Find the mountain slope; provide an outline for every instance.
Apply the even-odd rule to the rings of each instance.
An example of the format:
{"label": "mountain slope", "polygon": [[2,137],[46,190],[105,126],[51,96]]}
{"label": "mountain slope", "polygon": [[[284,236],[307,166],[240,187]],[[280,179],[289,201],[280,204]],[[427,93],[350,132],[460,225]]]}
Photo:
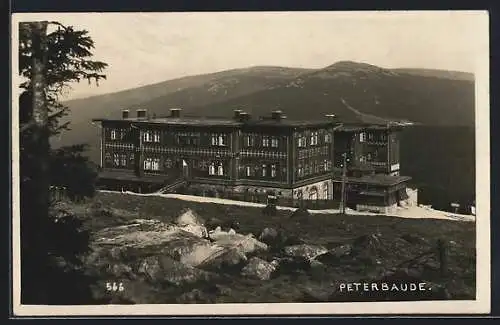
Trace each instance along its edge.
{"label": "mountain slope", "polygon": [[411,121],[419,124],[439,126],[474,126],[474,82],[403,74],[370,65],[344,61],[300,76],[287,84],[225,101],[216,105],[204,105],[197,110],[211,112],[217,115],[228,115],[233,108],[243,108],[256,115],[264,114],[275,108],[281,108],[290,118],[297,119],[320,117],[326,113],[333,113],[346,120],[358,117],[357,111],[366,115],[387,120]]}
{"label": "mountain slope", "polygon": [[457,71],[453,71],[433,69],[401,68],[391,70],[399,73],[406,73],[406,74],[422,76],[433,77],[445,79],[458,80],[468,81],[473,82],[475,79],[474,74],[465,72]]}

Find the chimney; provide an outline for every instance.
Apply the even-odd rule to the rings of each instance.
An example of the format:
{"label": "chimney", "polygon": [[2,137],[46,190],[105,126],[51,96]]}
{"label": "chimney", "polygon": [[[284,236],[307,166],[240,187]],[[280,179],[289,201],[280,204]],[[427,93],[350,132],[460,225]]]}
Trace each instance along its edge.
{"label": "chimney", "polygon": [[243,113],[243,111],[239,109],[235,110],[232,112],[234,113],[233,117],[236,119],[238,119],[239,118],[241,113]]}
{"label": "chimney", "polygon": [[129,118],[129,110],[122,110],[122,118],[125,119]]}
{"label": "chimney", "polygon": [[170,109],[170,117],[175,118],[179,118],[181,113],[182,109],[178,108],[174,108]]}
{"label": "chimney", "polygon": [[244,122],[249,121],[251,119],[251,115],[249,113],[245,112],[240,112],[239,115],[239,121]]}
{"label": "chimney", "polygon": [[137,119],[138,118],[144,119],[147,118],[147,110],[145,109],[137,109],[136,111],[137,115]]}
{"label": "chimney", "polygon": [[274,110],[276,111],[272,111],[271,116],[272,119],[276,121],[280,121],[282,119],[283,113],[281,110]]}

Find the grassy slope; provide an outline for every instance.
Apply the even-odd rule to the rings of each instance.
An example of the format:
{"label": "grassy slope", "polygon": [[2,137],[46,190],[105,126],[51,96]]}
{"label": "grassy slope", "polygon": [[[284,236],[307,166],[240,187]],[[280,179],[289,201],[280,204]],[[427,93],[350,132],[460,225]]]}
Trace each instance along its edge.
{"label": "grassy slope", "polygon": [[[238,232],[258,234],[266,227],[283,227],[289,235],[297,235],[308,243],[325,245],[328,249],[351,241],[360,236],[381,233],[382,245],[376,254],[367,251],[368,259],[379,259],[383,261],[381,265],[370,265],[358,260],[348,261],[330,268],[324,274],[302,273],[295,275],[283,275],[265,282],[261,282],[242,278],[236,275],[225,278],[219,285],[230,288],[230,294],[211,296],[208,300],[214,302],[285,302],[302,301],[311,295],[305,293],[310,291],[314,295],[323,295],[332,291],[340,282],[361,280],[368,275],[379,275],[385,270],[432,247],[438,238],[453,242],[449,260],[450,272],[446,277],[431,275],[430,280],[447,286],[453,299],[473,299],[475,290],[475,228],[473,223],[426,219],[404,219],[381,216],[359,216],[315,215],[307,219],[290,220],[290,212],[279,211],[277,216],[270,217],[262,215],[261,209],[255,208],[189,202],[172,199],[124,195],[112,193],[99,193],[94,200],[106,207],[113,209],[120,218],[104,219],[89,218],[87,225],[94,231],[104,227],[123,223],[132,218],[154,218],[168,223],[185,208],[191,208],[206,220],[214,216],[222,221],[239,220],[241,228]],[[144,284],[135,284],[133,295],[145,303],[165,303],[174,302],[179,295],[194,288],[152,287],[146,288]],[[411,244],[401,238],[409,235],[421,239],[421,243]],[[208,293],[209,289],[205,283],[195,288]]]}

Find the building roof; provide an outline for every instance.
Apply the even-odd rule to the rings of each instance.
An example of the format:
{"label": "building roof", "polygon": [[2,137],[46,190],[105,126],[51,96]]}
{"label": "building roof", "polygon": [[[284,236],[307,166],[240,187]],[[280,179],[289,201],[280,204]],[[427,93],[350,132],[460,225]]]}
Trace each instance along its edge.
{"label": "building roof", "polygon": [[347,180],[350,183],[356,183],[387,186],[391,186],[396,185],[412,179],[408,176],[394,176],[382,174],[374,174],[372,175],[366,175],[359,177],[348,177]]}
{"label": "building roof", "polygon": [[119,119],[105,118],[94,119],[91,121],[99,122],[103,122],[107,121],[112,122],[128,122],[152,125],[156,124],[161,125],[210,126],[226,126],[230,127],[245,126],[262,126],[285,127],[303,127],[322,126],[339,124],[339,121],[317,120],[295,120],[283,119],[279,120],[267,119],[253,119],[246,121],[239,121],[235,119],[227,118],[199,117],[172,117],[150,118],[138,118],[134,117],[132,118]]}
{"label": "building roof", "polygon": [[342,123],[342,124],[337,130],[340,132],[353,132],[362,131],[367,129],[372,130],[380,130],[397,129],[401,128],[401,126],[397,124],[371,124],[365,123],[367,124],[355,123]]}

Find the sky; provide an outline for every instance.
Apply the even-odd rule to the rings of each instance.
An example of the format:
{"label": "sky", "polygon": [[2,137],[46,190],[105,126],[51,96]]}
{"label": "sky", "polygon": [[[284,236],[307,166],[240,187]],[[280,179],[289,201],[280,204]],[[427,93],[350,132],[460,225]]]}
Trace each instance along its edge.
{"label": "sky", "polygon": [[475,73],[477,67],[479,54],[488,51],[487,34],[487,14],[483,12],[449,11],[431,12],[298,12],[140,13],[71,13],[15,14],[13,22],[35,19],[55,20],[64,24],[87,30],[95,42],[94,59],[108,63],[107,80],[101,82],[99,86],[89,86],[87,82],[72,85],[72,90],[65,95],[66,100],[108,93],[155,83],[184,76],[215,72],[230,69],[264,65],[312,68],[321,68],[342,60],[364,62],[387,68],[421,68],[455,70]]}

